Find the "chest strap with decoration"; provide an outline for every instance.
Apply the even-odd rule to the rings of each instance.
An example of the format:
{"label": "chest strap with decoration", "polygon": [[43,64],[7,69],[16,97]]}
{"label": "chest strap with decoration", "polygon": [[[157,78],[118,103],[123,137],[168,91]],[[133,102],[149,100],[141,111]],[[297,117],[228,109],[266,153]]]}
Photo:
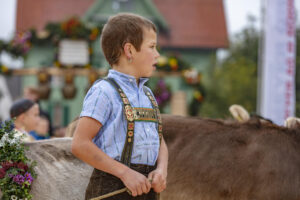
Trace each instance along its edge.
{"label": "chest strap with decoration", "polygon": [[127,121],[127,130],[126,139],[123,150],[121,160],[121,162],[128,166],[130,166],[134,139],[134,133],[135,121],[156,122],[157,124],[157,128],[160,141],[161,141],[162,137],[162,121],[159,109],[154,97],[151,94],[146,87],[143,87],[144,91],[146,95],[149,99],[154,109],[148,108],[140,108],[136,107],[136,108],[132,107],[126,95],[121,88],[116,82],[114,79],[110,78],[105,78],[103,79],[107,81],[114,86],[118,93],[123,103],[124,111],[125,116]]}

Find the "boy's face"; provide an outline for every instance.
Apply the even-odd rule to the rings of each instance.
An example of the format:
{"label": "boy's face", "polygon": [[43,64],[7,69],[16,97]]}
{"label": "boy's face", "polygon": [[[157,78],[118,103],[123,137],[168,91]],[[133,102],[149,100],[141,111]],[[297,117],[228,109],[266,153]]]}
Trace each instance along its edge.
{"label": "boy's face", "polygon": [[157,42],[157,35],[155,31],[151,29],[144,29],[144,36],[143,41],[141,45],[140,51],[136,51],[134,48],[133,55],[133,59],[132,64],[134,68],[135,72],[137,76],[136,78],[145,77],[150,77],[155,69],[156,69],[155,65],[157,64],[157,59],[159,56],[159,54],[156,48]]}

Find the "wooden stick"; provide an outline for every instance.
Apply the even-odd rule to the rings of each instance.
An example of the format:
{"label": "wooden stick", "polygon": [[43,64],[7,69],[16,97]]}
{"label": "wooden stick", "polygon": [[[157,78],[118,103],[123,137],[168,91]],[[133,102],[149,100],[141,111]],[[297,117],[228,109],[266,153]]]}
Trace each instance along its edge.
{"label": "wooden stick", "polygon": [[[98,197],[90,199],[91,200],[99,200],[107,198],[118,194],[122,193],[126,191],[127,192],[131,195],[132,195],[130,190],[129,189],[125,187],[125,188],[120,189],[106,194],[104,195],[102,195]],[[152,179],[148,179],[150,183],[152,183]]]}
{"label": "wooden stick", "polygon": [[121,189],[120,189],[109,193],[104,195],[102,195],[98,197],[90,199],[91,200],[99,200],[103,199],[116,195],[127,191],[130,195],[131,193],[126,187]]}

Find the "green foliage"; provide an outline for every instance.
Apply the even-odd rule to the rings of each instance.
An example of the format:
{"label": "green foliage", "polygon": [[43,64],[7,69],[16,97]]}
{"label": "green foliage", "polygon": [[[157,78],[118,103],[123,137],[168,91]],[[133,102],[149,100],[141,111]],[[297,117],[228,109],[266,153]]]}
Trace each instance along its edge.
{"label": "green foliage", "polygon": [[[89,45],[99,37],[102,29],[102,27],[98,27],[92,26],[81,21],[78,17],[73,17],[65,21],[55,23],[51,22],[46,25],[42,31],[38,31],[34,29],[32,29],[22,32],[16,34],[11,41],[7,42],[0,40],[0,53],[5,52],[9,54],[14,57],[21,57],[26,58],[27,54],[33,46],[43,45],[48,44],[46,45],[52,44],[57,47],[60,40],[64,39],[81,40],[86,40],[89,44]],[[9,74],[10,70],[5,66],[0,63],[0,74]],[[94,53],[90,48],[90,56]],[[59,64],[58,63],[59,67],[64,67]],[[90,66],[90,64],[87,65]]]}
{"label": "green foliage", "polygon": [[[223,118],[229,115],[228,107],[233,104],[239,104],[245,107],[249,112],[256,112],[257,80],[257,76],[259,40],[260,36],[258,31],[251,24],[235,37],[231,42],[227,57],[221,64],[221,66],[215,67],[210,82],[207,87],[207,96],[201,111],[201,115],[208,117],[221,117]],[[298,27],[296,37],[297,48],[296,53],[296,75],[295,79],[296,85],[296,116],[300,116],[300,41],[300,29]]]}
{"label": "green foliage", "polygon": [[30,193],[31,185],[34,178],[36,178],[36,174],[34,170],[36,163],[27,158],[25,154],[26,149],[22,141],[22,136],[19,136],[17,132],[12,128],[12,121],[4,123],[0,129],[0,189],[2,193],[1,200],[21,199],[25,199],[29,200],[32,199],[32,195]]}
{"label": "green foliage", "polygon": [[227,58],[221,63],[221,66],[215,67],[210,82],[207,86],[207,96],[202,109],[201,113],[203,116],[210,117],[224,118],[229,114],[228,109],[230,105],[235,104],[243,105],[246,109],[252,112],[256,110],[256,100],[258,55],[259,37],[259,32],[251,25],[235,36],[234,41],[231,41],[230,47]]}

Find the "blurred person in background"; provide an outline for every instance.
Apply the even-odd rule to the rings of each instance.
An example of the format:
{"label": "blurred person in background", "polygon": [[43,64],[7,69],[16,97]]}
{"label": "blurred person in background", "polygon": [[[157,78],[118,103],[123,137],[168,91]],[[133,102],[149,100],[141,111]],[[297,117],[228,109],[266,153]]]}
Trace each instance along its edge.
{"label": "blurred person in background", "polygon": [[40,116],[48,120],[48,132],[49,136],[52,136],[53,133],[51,120],[49,115],[48,112],[47,112],[43,110],[42,109],[40,105],[39,91],[38,88],[34,87],[28,87],[24,88],[24,98],[29,99],[35,102],[39,105]]}
{"label": "blurred person in background", "polygon": [[17,133],[17,136],[23,136],[22,140],[26,142],[30,142],[35,140],[29,133],[30,131],[35,130],[39,122],[39,105],[33,101],[28,99],[20,99],[13,103],[12,107],[10,109],[10,115],[13,120],[14,118],[14,128]]}
{"label": "blurred person in background", "polygon": [[37,127],[36,126],[35,130],[29,132],[29,134],[36,140],[40,140],[47,139],[51,138],[49,136],[49,121],[45,116],[41,115],[39,117],[39,121]]}
{"label": "blurred person in background", "polygon": [[53,136],[52,134],[51,138],[58,138],[65,137],[66,128],[62,126],[56,126],[58,127],[54,127],[53,132]]}

